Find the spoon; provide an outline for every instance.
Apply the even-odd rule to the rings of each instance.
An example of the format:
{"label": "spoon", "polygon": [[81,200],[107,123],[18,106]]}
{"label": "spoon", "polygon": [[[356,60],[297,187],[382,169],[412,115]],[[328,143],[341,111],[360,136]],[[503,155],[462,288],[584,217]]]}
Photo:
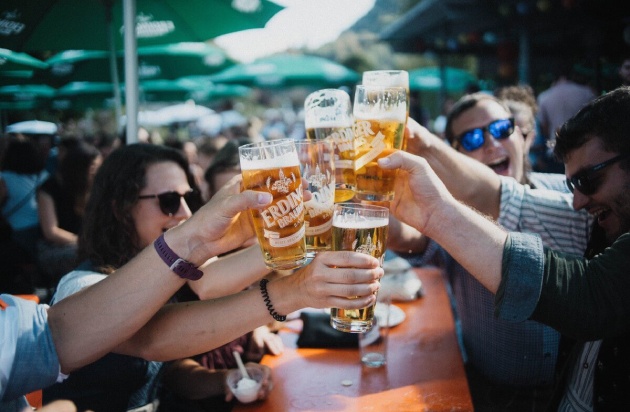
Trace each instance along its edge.
{"label": "spoon", "polygon": [[237,363],[239,369],[243,377],[247,379],[251,379],[244,365],[239,352],[237,351],[233,351],[233,356],[234,356]]}

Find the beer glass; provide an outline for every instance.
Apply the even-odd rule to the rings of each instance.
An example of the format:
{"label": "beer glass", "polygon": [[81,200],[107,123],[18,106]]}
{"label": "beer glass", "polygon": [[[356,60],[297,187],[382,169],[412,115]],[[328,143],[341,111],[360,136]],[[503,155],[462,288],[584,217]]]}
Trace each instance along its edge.
{"label": "beer glass", "polygon": [[[389,217],[389,210],[384,207],[371,205],[351,203],[335,204],[333,219],[332,251],[347,250],[368,254],[377,258],[382,264],[386,248]],[[348,310],[339,308],[331,308],[331,325],[338,330],[357,333],[366,331],[372,328],[374,317],[374,304],[365,308]]]}
{"label": "beer glass", "polygon": [[239,147],[240,162],[244,189],[272,193],[273,202],[263,210],[250,209],[257,236],[267,267],[274,270],[285,270],[299,268],[306,260],[303,190],[297,151],[294,141],[289,139],[282,139],[250,144]]}
{"label": "beer glass", "polygon": [[362,85],[356,87],[354,109],[355,162],[356,196],[358,200],[379,201],[389,201],[393,199],[396,170],[383,170],[377,165],[377,160],[390,154],[402,148],[407,109],[407,96],[406,89],[401,87],[366,86]]}
{"label": "beer glass", "polygon": [[336,188],[335,193],[335,203],[351,200],[354,196],[355,183],[354,168],[354,160],[355,156],[351,100],[347,93],[338,89],[322,89],[308,95],[304,102],[305,114],[305,125],[307,139],[319,140],[328,139],[333,140],[335,153],[334,157],[336,174],[335,181]]}
{"label": "beer glass", "polygon": [[[409,75],[407,71],[401,70],[376,70],[372,71],[363,72],[362,79],[362,84],[367,86],[402,87],[406,88],[407,98],[407,119],[409,116],[410,95],[409,84]],[[403,133],[402,150],[406,150],[406,138]]]}
{"label": "beer glass", "polygon": [[304,140],[295,142],[300,163],[301,178],[308,183],[308,189],[312,194],[312,198],[304,203],[305,209],[306,240],[307,258],[313,258],[318,250],[330,250],[332,241],[332,220],[335,190],[335,177],[334,148],[331,140]]}

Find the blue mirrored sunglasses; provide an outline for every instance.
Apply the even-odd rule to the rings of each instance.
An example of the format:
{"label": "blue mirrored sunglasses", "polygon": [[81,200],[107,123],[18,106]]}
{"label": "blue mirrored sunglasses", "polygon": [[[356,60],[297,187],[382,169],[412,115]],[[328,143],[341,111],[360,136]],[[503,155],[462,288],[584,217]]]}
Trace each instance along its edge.
{"label": "blue mirrored sunglasses", "polygon": [[507,119],[502,119],[496,120],[484,127],[471,129],[461,134],[457,140],[459,143],[465,150],[470,152],[478,149],[483,146],[485,139],[485,132],[488,132],[495,139],[500,139],[500,140],[508,138],[514,131],[514,118],[509,118]]}

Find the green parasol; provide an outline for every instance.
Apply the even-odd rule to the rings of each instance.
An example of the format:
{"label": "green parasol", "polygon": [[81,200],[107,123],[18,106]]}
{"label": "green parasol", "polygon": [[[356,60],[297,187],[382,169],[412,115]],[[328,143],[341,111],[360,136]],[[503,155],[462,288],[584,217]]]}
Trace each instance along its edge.
{"label": "green parasol", "polygon": [[253,87],[266,88],[278,88],[294,86],[335,87],[343,85],[352,85],[359,81],[360,77],[358,73],[335,62],[318,56],[283,54],[260,59],[250,63],[235,65],[215,75],[211,75],[210,79],[217,83],[223,83],[240,84]]}

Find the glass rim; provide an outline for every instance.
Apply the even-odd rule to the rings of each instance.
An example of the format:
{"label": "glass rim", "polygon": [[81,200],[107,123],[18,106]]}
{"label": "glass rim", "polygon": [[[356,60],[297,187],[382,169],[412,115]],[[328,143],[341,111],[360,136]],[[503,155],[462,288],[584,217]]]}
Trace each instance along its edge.
{"label": "glass rim", "polygon": [[295,143],[294,139],[287,138],[283,139],[265,140],[267,141],[248,143],[238,147],[240,152],[241,149],[247,149],[267,147],[271,147],[284,144],[291,143]]}
{"label": "glass rim", "polygon": [[387,207],[375,205],[359,203],[336,203],[334,206],[335,210],[344,208],[349,209],[361,210],[379,212],[387,212],[389,215],[389,210]]}
{"label": "glass rim", "polygon": [[367,91],[386,91],[395,90],[399,92],[401,91],[405,93],[406,95],[407,91],[407,88],[403,86],[393,86],[371,85],[365,85],[361,84],[356,86],[356,90],[363,89]]}

